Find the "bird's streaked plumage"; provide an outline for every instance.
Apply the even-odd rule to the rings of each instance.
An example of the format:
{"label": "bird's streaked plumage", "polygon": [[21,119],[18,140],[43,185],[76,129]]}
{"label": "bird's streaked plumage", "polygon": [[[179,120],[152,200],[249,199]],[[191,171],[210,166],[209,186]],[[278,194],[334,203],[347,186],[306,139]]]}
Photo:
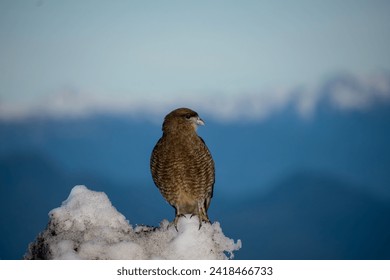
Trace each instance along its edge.
{"label": "bird's streaked plumage", "polygon": [[151,155],[150,166],[152,175],[154,182],[168,203],[176,209],[176,215],[174,221],[175,227],[179,217],[186,214],[196,215],[199,217],[200,227],[202,221],[209,222],[207,211],[213,194],[213,190],[215,179],[215,173],[214,162],[210,153],[203,139],[197,135],[196,130],[199,125],[204,125],[203,121],[194,110],[186,108],[180,108],[171,112],[165,117],[162,128],[163,134],[155,146]]}

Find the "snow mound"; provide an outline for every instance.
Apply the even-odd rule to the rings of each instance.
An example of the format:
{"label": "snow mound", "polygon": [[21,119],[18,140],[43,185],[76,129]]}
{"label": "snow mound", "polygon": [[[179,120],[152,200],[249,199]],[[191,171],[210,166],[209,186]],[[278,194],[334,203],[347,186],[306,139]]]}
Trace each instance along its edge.
{"label": "snow mound", "polygon": [[235,242],[224,235],[218,221],[211,224],[203,224],[199,230],[198,217],[185,216],[179,219],[177,229],[169,224],[168,220],[163,220],[159,227],[137,226],[133,228],[122,214],[114,208],[105,193],[92,191],[83,186],[76,186],[72,190],[67,200],[63,202],[61,207],[53,209],[49,214],[50,219],[47,228],[39,234],[36,240],[30,244],[24,259],[230,259],[234,257],[233,251],[241,249],[241,240]]}

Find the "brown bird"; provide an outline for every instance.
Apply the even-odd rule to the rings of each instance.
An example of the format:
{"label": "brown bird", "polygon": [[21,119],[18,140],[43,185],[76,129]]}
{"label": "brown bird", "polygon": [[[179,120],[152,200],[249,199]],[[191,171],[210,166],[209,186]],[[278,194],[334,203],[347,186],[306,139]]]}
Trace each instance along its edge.
{"label": "brown bird", "polygon": [[163,196],[171,206],[175,208],[175,215],[174,224],[177,229],[178,218],[186,214],[197,215],[199,219],[199,229],[203,222],[210,222],[207,213],[213,193],[213,188],[215,180],[215,173],[214,162],[209,150],[202,138],[197,135],[196,130],[199,125],[204,125],[204,121],[200,118],[196,112],[187,108],[179,108],[169,113],[165,118],[162,127],[163,134],[153,149],[150,162],[150,168],[154,182]]}

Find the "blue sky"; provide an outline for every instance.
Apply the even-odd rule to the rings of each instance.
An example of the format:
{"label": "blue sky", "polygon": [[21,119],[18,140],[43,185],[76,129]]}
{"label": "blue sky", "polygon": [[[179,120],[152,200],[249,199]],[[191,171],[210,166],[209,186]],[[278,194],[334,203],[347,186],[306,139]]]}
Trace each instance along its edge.
{"label": "blue sky", "polygon": [[[215,1],[1,1],[0,3],[0,109],[9,114],[33,108],[50,107],[67,111],[82,111],[91,104],[99,109],[109,106],[125,110],[133,108],[131,104],[143,107],[156,107],[167,100],[200,100],[212,98],[216,102],[229,98],[234,101],[238,96],[253,95],[273,104],[278,91],[302,86],[314,88],[328,78],[339,73],[349,73],[363,78],[378,72],[390,70],[390,19],[390,1],[384,1]],[[278,99],[287,100],[291,94],[287,93]],[[304,98],[310,98],[315,93],[308,93]],[[72,106],[79,103],[78,108]]]}

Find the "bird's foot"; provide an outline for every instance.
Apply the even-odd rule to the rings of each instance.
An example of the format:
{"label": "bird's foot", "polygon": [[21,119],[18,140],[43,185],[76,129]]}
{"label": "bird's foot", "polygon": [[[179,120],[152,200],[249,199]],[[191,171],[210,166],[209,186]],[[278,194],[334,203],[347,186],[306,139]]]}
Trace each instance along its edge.
{"label": "bird's foot", "polygon": [[181,214],[177,215],[176,215],[172,223],[170,223],[168,227],[172,225],[173,224],[177,232],[178,232],[177,224],[179,219],[182,217],[188,218],[185,216],[187,215]]}
{"label": "bird's foot", "polygon": [[[207,223],[212,224],[207,216],[208,215],[203,215],[191,214],[190,219],[194,216],[198,216],[199,222],[199,226],[198,230],[200,230],[202,226],[203,223]],[[175,228],[178,233],[178,230],[177,225],[180,218],[183,217],[187,218],[188,217],[184,214],[178,214],[180,215],[176,215],[174,219],[168,226],[168,228],[173,225]]]}

